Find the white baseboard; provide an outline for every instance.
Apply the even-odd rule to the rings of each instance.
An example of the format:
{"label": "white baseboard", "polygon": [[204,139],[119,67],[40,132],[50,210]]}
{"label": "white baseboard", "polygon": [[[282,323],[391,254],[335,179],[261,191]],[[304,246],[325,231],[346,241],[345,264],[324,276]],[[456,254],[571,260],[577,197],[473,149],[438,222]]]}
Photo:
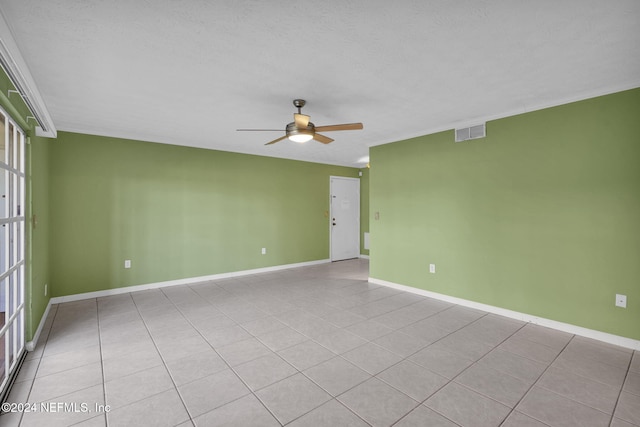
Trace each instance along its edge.
{"label": "white baseboard", "polygon": [[38,341],[42,331],[45,323],[48,317],[49,313],[52,303],[50,298],[44,313],[41,318],[38,326],[31,341],[29,341],[25,344],[25,348],[29,351],[35,350]]}
{"label": "white baseboard", "polygon": [[198,283],[206,281],[237,277],[254,274],[270,272],[307,266],[329,263],[329,259],[320,260],[269,267],[204,276],[140,285],[112,289],[51,298],[40,320],[39,325],[32,339],[25,344],[26,351],[32,351],[36,348],[38,341],[47,319],[52,305],[62,303],[114,295],[144,290],[173,286]]}
{"label": "white baseboard", "polygon": [[523,321],[569,333],[597,340],[611,344],[631,349],[640,351],[640,341],[620,336],[578,326],[553,320],[535,316],[498,307],[446,295],[383,280],[369,277],[369,282],[416,294],[491,313]]}
{"label": "white baseboard", "polygon": [[130,286],[91,292],[51,298],[50,304],[56,304],[115,295],[145,290],[181,285],[185,285],[208,281],[237,277],[255,274],[271,272],[295,268],[322,264],[331,262],[327,259],[261,268],[239,271],[189,278],[146,284]]}
{"label": "white baseboard", "polygon": [[359,257],[361,259],[368,259],[366,260],[370,259],[370,256],[368,255],[360,254]]}

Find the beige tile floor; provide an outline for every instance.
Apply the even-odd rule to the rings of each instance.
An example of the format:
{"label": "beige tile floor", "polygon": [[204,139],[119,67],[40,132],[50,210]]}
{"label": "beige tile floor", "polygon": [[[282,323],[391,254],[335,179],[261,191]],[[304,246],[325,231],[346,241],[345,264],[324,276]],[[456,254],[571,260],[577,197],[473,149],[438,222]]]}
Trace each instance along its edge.
{"label": "beige tile floor", "polygon": [[640,427],[640,356],[638,352],[368,283],[368,261],[354,260],[185,286],[138,292],[53,306],[37,349],[28,355],[10,395],[9,402],[47,402],[60,412],[11,413],[0,416],[1,426],[333,426],[581,426]]}

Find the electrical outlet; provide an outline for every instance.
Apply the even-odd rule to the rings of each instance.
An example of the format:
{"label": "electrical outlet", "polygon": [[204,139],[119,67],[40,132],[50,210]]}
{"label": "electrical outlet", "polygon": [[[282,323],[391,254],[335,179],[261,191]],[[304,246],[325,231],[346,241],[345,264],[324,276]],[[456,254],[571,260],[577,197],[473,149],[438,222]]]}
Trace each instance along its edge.
{"label": "electrical outlet", "polygon": [[430,273],[434,273],[436,272],[436,268],[435,264],[430,264],[429,267],[429,271]]}
{"label": "electrical outlet", "polygon": [[44,296],[47,296],[48,294],[48,284],[45,284],[44,287]]}
{"label": "electrical outlet", "polygon": [[131,268],[131,260],[125,260],[124,263],[124,268],[127,269]]}
{"label": "electrical outlet", "polygon": [[627,297],[626,295],[616,294],[615,305],[615,306],[623,308],[626,308],[627,304]]}
{"label": "electrical outlet", "polygon": [[262,252],[261,250],[262,255],[265,255],[266,253],[266,248],[262,248]]}
{"label": "electrical outlet", "polygon": [[380,214],[379,212],[375,212],[374,215],[374,220],[379,220],[380,218]]}

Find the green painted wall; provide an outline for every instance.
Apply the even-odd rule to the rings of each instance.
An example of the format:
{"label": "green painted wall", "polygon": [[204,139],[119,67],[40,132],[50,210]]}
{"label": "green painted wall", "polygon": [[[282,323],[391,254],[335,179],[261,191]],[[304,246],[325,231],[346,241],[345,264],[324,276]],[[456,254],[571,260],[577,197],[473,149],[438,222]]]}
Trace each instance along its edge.
{"label": "green painted wall", "polygon": [[43,295],[45,284],[49,284],[50,280],[49,247],[50,220],[49,213],[49,153],[51,144],[56,144],[53,140],[31,136],[27,151],[28,192],[27,197],[27,218],[31,219],[34,214],[37,222],[35,228],[32,221],[27,221],[26,233],[27,241],[31,243],[27,248],[27,270],[31,275],[27,275],[26,292],[27,303],[26,315],[26,340],[31,341],[45,311],[50,298],[50,291],[48,296]]}
{"label": "green painted wall", "polygon": [[[357,177],[358,169],[303,162],[111,138],[60,132],[50,153],[51,263],[53,296],[60,296],[113,288],[301,262],[329,259],[328,219],[324,214],[329,208],[329,175]],[[125,259],[132,259],[132,269],[123,269]],[[267,247],[267,255],[261,255],[261,247]]]}
{"label": "green painted wall", "polygon": [[[445,132],[371,148],[371,218],[378,211],[381,219],[371,221],[372,245],[370,272],[372,277],[492,305],[640,340],[640,133],[637,126],[640,113],[640,88],[619,93],[494,121],[487,123],[487,138],[455,144],[453,131]],[[613,301],[616,293],[628,295],[628,309],[615,308]],[[428,263],[436,263],[437,274],[428,274]]]}
{"label": "green painted wall", "polygon": [[364,232],[369,232],[369,169],[367,168],[360,169],[362,175],[360,178],[360,231],[360,251],[361,255],[369,255],[369,250],[364,248]]}

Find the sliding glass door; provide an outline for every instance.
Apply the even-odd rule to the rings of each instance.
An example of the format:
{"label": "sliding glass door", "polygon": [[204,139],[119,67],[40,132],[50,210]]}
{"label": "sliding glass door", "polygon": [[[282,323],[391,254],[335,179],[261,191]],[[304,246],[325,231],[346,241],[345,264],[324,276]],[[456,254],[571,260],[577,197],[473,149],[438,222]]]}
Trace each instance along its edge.
{"label": "sliding glass door", "polygon": [[0,392],[4,392],[8,381],[24,349],[24,287],[25,267],[24,254],[25,216],[24,212],[25,202],[25,134],[11,119],[4,110],[0,109]]}

